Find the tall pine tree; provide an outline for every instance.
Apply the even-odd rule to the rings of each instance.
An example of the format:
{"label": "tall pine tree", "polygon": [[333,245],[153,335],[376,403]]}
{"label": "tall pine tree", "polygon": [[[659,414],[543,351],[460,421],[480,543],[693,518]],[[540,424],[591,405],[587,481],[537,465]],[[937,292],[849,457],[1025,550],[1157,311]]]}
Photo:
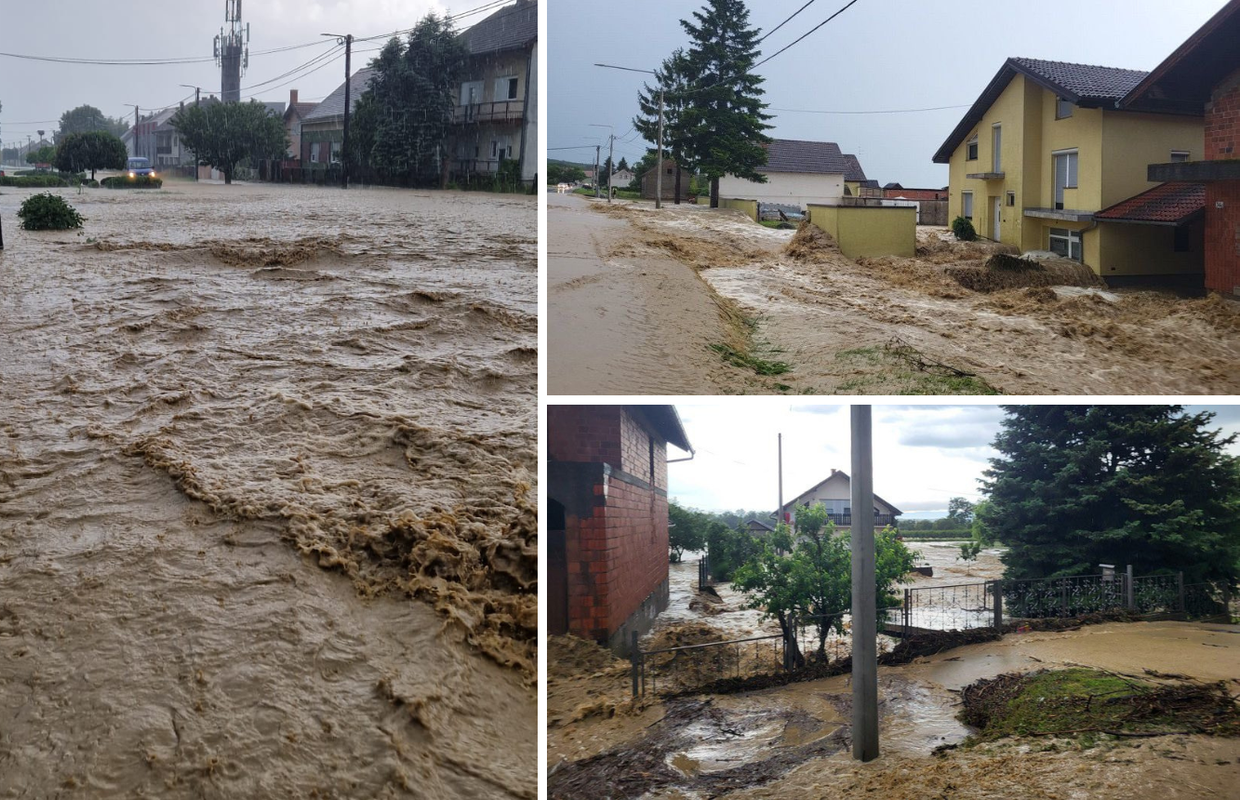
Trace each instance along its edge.
{"label": "tall pine tree", "polygon": [[693,88],[686,92],[682,118],[685,139],[683,149],[698,171],[710,181],[711,208],[718,207],[719,179],[727,174],[761,183],[767,179],[757,170],[768,162],[764,145],[772,141],[765,133],[771,116],[764,113],[762,78],[752,71],[758,55],[759,30],[749,26],[747,9],[743,0],[710,0],[704,9],[692,15],[693,21],[682,19],[681,24],[691,41],[682,69],[690,78]]}
{"label": "tall pine tree", "polygon": [[1213,413],[1188,414],[1180,406],[1006,406],[1007,416],[994,443],[1001,456],[992,460],[983,482],[989,500],[977,507],[978,519],[987,537],[1009,546],[1003,558],[1008,579],[1055,577],[1097,573],[1099,563],[1132,564],[1137,574],[1183,571],[1187,582],[1224,579],[1235,585],[1240,568],[1240,460],[1224,452],[1237,439],[1210,428]]}

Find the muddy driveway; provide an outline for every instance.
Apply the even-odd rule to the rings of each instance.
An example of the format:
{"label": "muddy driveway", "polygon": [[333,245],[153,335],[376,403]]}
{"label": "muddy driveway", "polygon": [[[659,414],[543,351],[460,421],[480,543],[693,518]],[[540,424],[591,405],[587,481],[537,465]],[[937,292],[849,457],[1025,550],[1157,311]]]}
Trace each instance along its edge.
{"label": "muddy driveway", "polygon": [[471,194],[169,183],[160,192],[63,191],[88,221],[82,232],[28,233],[16,229],[14,211],[29,191],[5,189],[0,198],[7,248],[0,256],[0,719],[0,796],[110,796],[533,797],[535,793],[536,469],[536,208],[530,199]]}

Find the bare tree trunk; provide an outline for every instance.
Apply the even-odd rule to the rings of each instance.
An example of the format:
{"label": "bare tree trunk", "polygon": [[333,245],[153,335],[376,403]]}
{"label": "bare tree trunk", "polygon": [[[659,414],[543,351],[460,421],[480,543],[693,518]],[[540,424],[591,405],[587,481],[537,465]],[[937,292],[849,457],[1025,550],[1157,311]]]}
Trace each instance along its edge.
{"label": "bare tree trunk", "polygon": [[710,208],[719,208],[719,177],[712,177],[710,185]]}

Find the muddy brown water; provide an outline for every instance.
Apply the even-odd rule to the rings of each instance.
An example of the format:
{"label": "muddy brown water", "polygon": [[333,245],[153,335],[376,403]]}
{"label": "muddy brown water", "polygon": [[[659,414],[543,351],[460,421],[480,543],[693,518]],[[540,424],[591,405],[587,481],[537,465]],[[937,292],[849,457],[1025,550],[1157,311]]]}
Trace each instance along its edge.
{"label": "muddy brown water", "polygon": [[493,195],[170,183],[158,192],[62,192],[88,220],[82,232],[20,232],[14,212],[30,191],[6,189],[0,197],[6,248],[0,255],[0,720],[0,796],[108,796],[535,797],[537,707],[533,682],[536,622],[536,242],[534,201]]}

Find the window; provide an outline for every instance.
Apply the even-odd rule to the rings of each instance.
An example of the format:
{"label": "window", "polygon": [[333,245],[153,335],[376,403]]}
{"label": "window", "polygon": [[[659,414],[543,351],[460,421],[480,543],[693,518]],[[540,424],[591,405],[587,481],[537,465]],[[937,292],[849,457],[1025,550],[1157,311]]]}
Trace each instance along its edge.
{"label": "window", "polygon": [[1015,207],[1015,193],[1011,191],[1006,193],[1006,202],[1007,206],[1011,207]]}
{"label": "window", "polygon": [[1078,185],[1078,152],[1073,150],[1053,154],[1054,186],[1054,193],[1055,209],[1064,209],[1064,189],[1076,189]]}
{"label": "window", "polygon": [[310,163],[319,163],[319,143],[313,141],[309,146]]}
{"label": "window", "polygon": [[967,161],[973,161],[978,160],[978,134],[974,134],[968,141],[967,146]]}
{"label": "window", "polygon": [[497,141],[493,140],[491,143],[491,158],[494,159],[498,157],[499,153],[499,145]]}
{"label": "window", "polygon": [[1001,158],[1002,144],[1002,129],[1001,125],[997,124],[992,127],[993,163],[993,173],[1002,173],[1002,162]]}
{"label": "window", "polygon": [[973,220],[973,192],[962,192],[962,215],[967,219]]}
{"label": "window", "polygon": [[341,159],[341,152],[342,142],[331,142],[330,147],[330,163],[335,164],[339,164]]}
{"label": "window", "polygon": [[1049,249],[1054,253],[1079,262],[1082,261],[1082,235],[1080,231],[1071,231],[1067,229],[1050,229],[1049,236]]}
{"label": "window", "polygon": [[1190,152],[1181,150],[1173,150],[1170,155],[1170,159],[1172,163],[1186,162],[1190,160]]}
{"label": "window", "polygon": [[1061,97],[1057,98],[1056,119],[1063,119],[1072,117],[1075,105],[1070,101]]}

